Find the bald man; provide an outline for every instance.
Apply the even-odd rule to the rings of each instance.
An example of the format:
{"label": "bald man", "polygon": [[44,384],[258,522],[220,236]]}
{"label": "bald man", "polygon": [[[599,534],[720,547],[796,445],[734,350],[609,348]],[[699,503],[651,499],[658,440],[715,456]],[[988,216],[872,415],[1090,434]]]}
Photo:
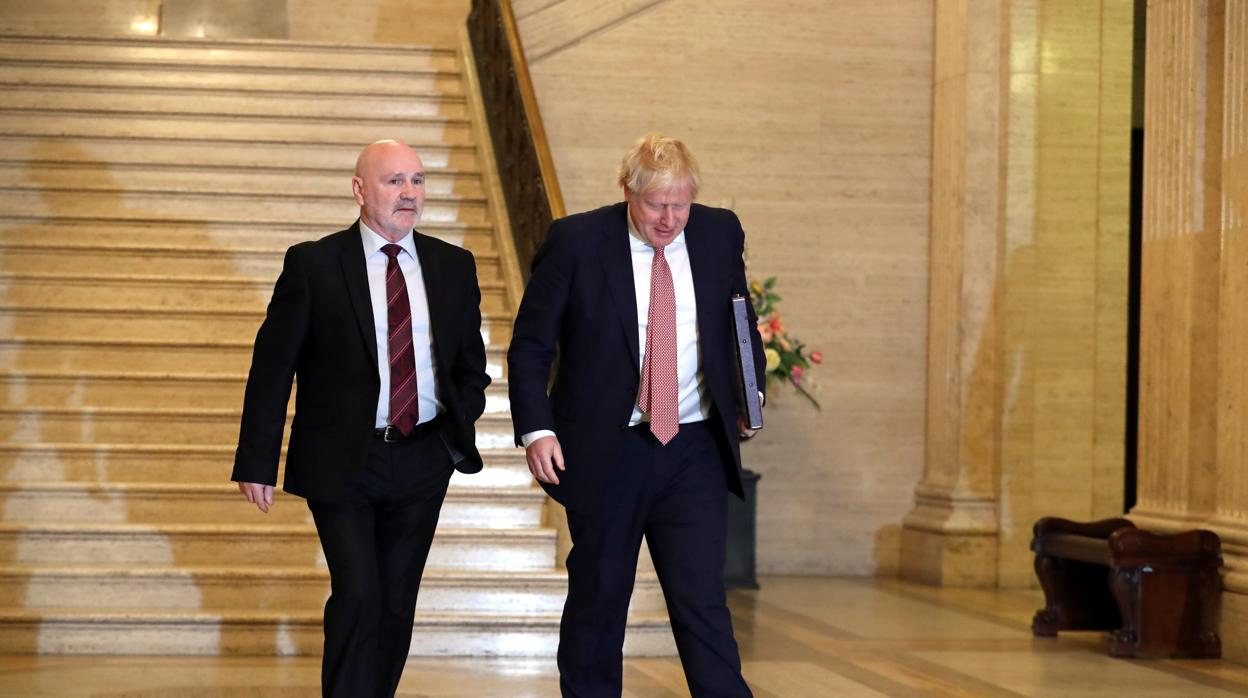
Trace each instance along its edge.
{"label": "bald man", "polygon": [[355,698],[394,695],[409,651],[418,588],[452,470],[473,474],[483,467],[475,442],[474,423],[484,410],[488,378],[480,324],[480,293],[472,254],[415,230],[425,199],[425,170],[412,148],[398,141],[380,141],[362,150],[351,185],[360,210],[359,220],[343,231],[289,248],[256,341],[244,399],[239,440],[232,478],[248,501],[266,513],[272,508],[285,419],[294,377],[298,382],[283,484],[284,491],[307,499],[331,577],[331,594],[324,611],[323,695]]}

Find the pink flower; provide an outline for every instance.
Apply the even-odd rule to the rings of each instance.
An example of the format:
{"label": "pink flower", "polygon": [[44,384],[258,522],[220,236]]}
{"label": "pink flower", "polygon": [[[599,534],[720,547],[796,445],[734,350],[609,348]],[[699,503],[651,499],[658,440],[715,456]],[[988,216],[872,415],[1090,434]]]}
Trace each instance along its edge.
{"label": "pink flower", "polygon": [[804,371],[802,367],[798,365],[796,365],[791,368],[790,376],[792,381],[795,385],[800,385],[803,377]]}
{"label": "pink flower", "polygon": [[773,334],[769,323],[765,322],[759,322],[757,328],[761,336],[761,338],[764,343],[768,343],[773,339]]}
{"label": "pink flower", "polygon": [[819,351],[812,351],[809,357],[813,363],[817,364],[821,364],[823,360],[823,354]]}
{"label": "pink flower", "polygon": [[780,334],[784,332],[784,327],[782,323],[781,318],[778,314],[774,314],[770,323],[770,328],[773,333]]}

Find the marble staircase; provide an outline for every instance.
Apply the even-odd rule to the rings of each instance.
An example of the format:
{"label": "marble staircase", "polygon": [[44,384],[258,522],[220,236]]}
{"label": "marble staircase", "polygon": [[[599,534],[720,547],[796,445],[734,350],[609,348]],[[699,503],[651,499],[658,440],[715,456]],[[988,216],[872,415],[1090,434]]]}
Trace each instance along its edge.
{"label": "marble staircase", "polygon": [[[301,500],[280,494],[269,516],[246,504],[228,481],[251,345],[287,245],[340,230],[357,216],[348,178],[361,145],[386,136],[407,140],[421,153],[428,169],[428,202],[421,230],[472,250],[478,261],[491,386],[478,432],[487,469],[474,476],[455,475],[447,497],[420,599],[412,654],[552,655],[566,580],[556,561],[556,531],[544,524],[546,501],[511,442],[504,359],[515,300],[508,294],[493,207],[479,144],[485,133],[456,48],[135,39],[0,38],[0,304],[0,648],[0,652],[143,654],[318,654],[321,646],[320,615],[329,584],[309,514]],[[654,573],[641,572],[631,614],[628,652],[635,654],[671,653],[670,635]]]}

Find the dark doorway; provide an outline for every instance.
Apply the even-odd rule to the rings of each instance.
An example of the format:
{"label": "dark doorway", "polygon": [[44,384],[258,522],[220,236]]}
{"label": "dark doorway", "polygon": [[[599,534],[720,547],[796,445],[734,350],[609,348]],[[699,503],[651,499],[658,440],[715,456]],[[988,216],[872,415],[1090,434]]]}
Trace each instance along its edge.
{"label": "dark doorway", "polygon": [[1135,0],[1134,5],[1130,179],[1128,311],[1127,360],[1124,461],[1124,494],[1123,511],[1128,512],[1136,503],[1137,493],[1138,420],[1139,400],[1140,308],[1143,199],[1145,60],[1147,0]]}

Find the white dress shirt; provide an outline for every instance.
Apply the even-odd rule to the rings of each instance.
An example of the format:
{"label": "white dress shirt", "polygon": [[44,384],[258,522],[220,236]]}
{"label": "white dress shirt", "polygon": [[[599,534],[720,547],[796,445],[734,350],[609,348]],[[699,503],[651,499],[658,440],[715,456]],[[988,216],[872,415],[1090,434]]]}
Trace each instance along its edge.
{"label": "white dress shirt", "polygon": [[[419,424],[433,419],[438,413],[440,406],[437,393],[428,302],[419,260],[416,254],[413,233],[409,234],[396,243],[404,250],[396,256],[406,284],[412,320],[411,326],[418,395]],[[390,374],[386,280],[387,255],[380,249],[390,242],[370,229],[361,220],[360,229],[364,249],[377,348],[380,383],[375,422],[376,428],[384,428],[389,422]]]}
{"label": "white dress shirt", "polygon": [[[706,420],[710,413],[710,400],[703,385],[698,337],[696,298],[684,230],[664,247],[664,255],[672,275],[676,307],[676,334],[679,420],[681,424]],[[639,354],[640,366],[644,366],[648,323],[654,250],[634,228],[630,217],[629,225],[631,258],[638,316]],[[649,421],[649,414],[643,414],[635,403],[629,426]]]}
{"label": "white dress shirt", "polygon": [[[676,305],[678,401],[679,407],[679,422],[683,424],[707,419],[710,414],[710,397],[703,384],[698,337],[696,298],[685,235],[683,229],[663,250],[672,274]],[[640,235],[633,225],[630,214],[628,222],[631,260],[636,298],[640,367],[644,365],[654,250]],[[539,430],[522,435],[521,442],[526,447],[539,438],[555,434],[550,430]],[[636,397],[628,426],[649,422],[649,415],[642,412],[636,404]]]}

